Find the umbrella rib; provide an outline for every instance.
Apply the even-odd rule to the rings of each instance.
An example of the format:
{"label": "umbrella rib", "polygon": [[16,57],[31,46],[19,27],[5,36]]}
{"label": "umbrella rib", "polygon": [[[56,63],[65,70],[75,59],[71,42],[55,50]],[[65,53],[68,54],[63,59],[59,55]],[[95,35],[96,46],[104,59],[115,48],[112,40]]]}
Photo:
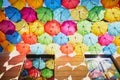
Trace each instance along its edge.
{"label": "umbrella rib", "polygon": [[47,10],[46,10],[40,20],[41,21],[43,19],[47,12]]}
{"label": "umbrella rib", "polygon": [[91,4],[92,3],[93,5],[97,5],[95,3],[94,4],[92,0],[89,0]]}
{"label": "umbrella rib", "polygon": [[15,5],[13,4],[17,3],[18,0],[17,0],[10,5]]}
{"label": "umbrella rib", "polygon": [[100,28],[100,26],[98,26],[98,28],[101,34],[102,33],[103,35],[103,33]]}
{"label": "umbrella rib", "polygon": [[11,19],[13,17],[15,17],[13,16],[17,13],[15,11],[9,19]]}
{"label": "umbrella rib", "polygon": [[110,51],[112,55],[112,53],[111,48],[109,47],[108,48]]}
{"label": "umbrella rib", "polygon": [[116,32],[120,33],[116,28],[116,27],[113,28],[117,31]]}

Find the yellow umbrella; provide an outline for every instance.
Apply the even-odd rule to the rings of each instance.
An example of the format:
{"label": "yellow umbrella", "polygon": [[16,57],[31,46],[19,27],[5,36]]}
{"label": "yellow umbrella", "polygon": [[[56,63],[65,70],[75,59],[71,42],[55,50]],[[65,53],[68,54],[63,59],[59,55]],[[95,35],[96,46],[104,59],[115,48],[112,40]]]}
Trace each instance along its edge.
{"label": "yellow umbrella", "polygon": [[117,48],[117,53],[120,54],[120,47]]}
{"label": "yellow umbrella", "polygon": [[0,12],[0,23],[2,20],[6,20],[5,14],[1,11]]}
{"label": "yellow umbrella", "polygon": [[0,31],[0,42],[4,42],[2,41],[6,40],[6,37],[4,33]]}
{"label": "yellow umbrella", "polygon": [[93,23],[92,27],[91,25],[91,29],[92,33],[93,33],[98,36],[102,35],[106,33],[108,28],[108,24],[107,23],[103,21],[100,21],[98,22]]}
{"label": "yellow umbrella", "polygon": [[115,37],[113,42],[116,46],[120,46],[120,35],[116,37]]}
{"label": "yellow umbrella", "polygon": [[76,8],[71,10],[71,15],[73,19],[79,21],[77,20],[82,20],[87,18],[88,16],[88,11],[86,7],[82,6],[77,6]]}
{"label": "yellow umbrella", "polygon": [[34,33],[36,35],[40,35],[44,33],[44,24],[43,26],[42,22],[36,21],[34,22],[29,24],[30,28],[30,32]]}
{"label": "yellow umbrella", "polygon": [[115,22],[120,20],[120,8],[116,7],[109,9],[106,10],[104,17],[105,20],[111,22]]}

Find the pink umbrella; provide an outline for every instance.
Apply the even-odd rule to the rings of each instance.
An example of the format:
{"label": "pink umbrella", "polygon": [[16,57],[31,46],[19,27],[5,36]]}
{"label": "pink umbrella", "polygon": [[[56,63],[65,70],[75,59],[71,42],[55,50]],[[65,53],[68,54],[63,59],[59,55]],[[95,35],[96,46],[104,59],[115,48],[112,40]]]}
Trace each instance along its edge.
{"label": "pink umbrella", "polygon": [[67,20],[69,21],[64,21],[61,26],[61,32],[67,35],[72,35],[76,32],[77,28],[77,27],[76,23],[71,20]]}
{"label": "pink umbrella", "polygon": [[114,36],[112,36],[106,33],[106,34],[103,35],[98,38],[98,43],[103,46],[106,46],[113,42]]}
{"label": "pink umbrella", "polygon": [[15,26],[12,22],[7,20],[2,20],[4,21],[0,22],[0,31],[1,31],[6,34],[13,34],[15,31]]}
{"label": "pink umbrella", "polygon": [[37,14],[36,13],[32,8],[28,7],[25,7],[21,10],[22,18],[26,20],[26,22],[35,22],[33,21],[37,20]]}

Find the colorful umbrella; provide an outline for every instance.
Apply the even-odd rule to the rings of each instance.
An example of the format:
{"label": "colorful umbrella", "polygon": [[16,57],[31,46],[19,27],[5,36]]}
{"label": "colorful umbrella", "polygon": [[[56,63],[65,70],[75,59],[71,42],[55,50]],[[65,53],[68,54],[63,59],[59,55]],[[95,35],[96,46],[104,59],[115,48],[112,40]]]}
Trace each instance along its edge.
{"label": "colorful umbrella", "polygon": [[43,4],[43,0],[33,0],[35,1],[31,0],[26,0],[29,6],[36,9],[37,8],[42,7]]}
{"label": "colorful umbrella", "polygon": [[77,28],[77,26],[75,22],[71,20],[66,20],[68,21],[64,21],[61,26],[61,32],[67,35],[72,35],[76,32]]}
{"label": "colorful umbrella", "polygon": [[117,53],[120,54],[120,47],[117,48]]}
{"label": "colorful umbrella", "polygon": [[53,37],[54,44],[55,43],[61,45],[66,44],[68,42],[68,38],[65,34],[61,33],[59,33],[59,34]]}
{"label": "colorful umbrella", "polygon": [[81,20],[83,21],[79,21],[77,24],[77,32],[81,34],[81,35],[85,35],[89,33],[90,33],[91,29],[91,27],[92,23],[87,20]]}
{"label": "colorful umbrella", "polygon": [[54,20],[47,22],[44,26],[44,28],[45,32],[46,32],[50,35],[52,36],[57,35],[60,31],[60,23],[58,21]]}
{"label": "colorful umbrella", "polygon": [[104,47],[103,49],[103,53],[106,54],[110,55],[115,53],[117,49],[117,47],[113,44],[109,44],[109,45]]}
{"label": "colorful umbrella", "polygon": [[88,16],[88,11],[86,7],[84,6],[77,6],[75,9],[71,10],[71,16],[74,20],[78,20],[77,21],[86,19]]}
{"label": "colorful umbrella", "polygon": [[62,4],[65,8],[70,9],[76,8],[77,6],[80,2],[80,0],[62,0]]}
{"label": "colorful umbrella", "polygon": [[26,0],[16,0],[18,1],[14,0],[8,0],[11,4],[12,6],[20,10],[24,7],[26,6]]}
{"label": "colorful umbrella", "polygon": [[108,26],[108,33],[111,35],[116,36],[120,35],[120,22],[113,22],[115,23],[110,23]]}
{"label": "colorful umbrella", "polygon": [[70,17],[70,13],[68,9],[61,7],[56,9],[55,9],[53,13],[54,13],[54,19],[60,22],[62,22],[68,20]]}
{"label": "colorful umbrella", "polygon": [[13,34],[15,31],[15,26],[12,22],[7,20],[2,20],[4,21],[0,22],[0,31],[1,31],[6,34]]}
{"label": "colorful umbrella", "polygon": [[4,33],[0,31],[0,42],[2,42],[6,40],[6,37]]}
{"label": "colorful umbrella", "polygon": [[94,7],[90,10],[88,14],[88,18],[92,21],[102,21],[100,20],[104,19],[104,15],[105,9],[103,6],[96,6]]}
{"label": "colorful umbrella", "polygon": [[41,22],[46,23],[48,21],[52,20],[53,18],[53,14],[52,10],[46,7],[41,7],[37,9],[36,9],[38,20],[43,21]]}
{"label": "colorful umbrella", "polygon": [[35,11],[33,11],[35,10],[29,7],[25,7],[20,11],[23,19],[27,21],[25,22],[35,22],[33,21],[37,20],[37,15]]}
{"label": "colorful umbrella", "polygon": [[86,45],[90,46],[93,45],[98,42],[98,36],[94,35],[96,34],[90,33],[84,36],[84,41],[83,41]]}
{"label": "colorful umbrella", "polygon": [[34,33],[34,34],[39,36],[40,35],[44,33],[44,27],[43,23],[38,21],[34,21],[34,22],[29,24],[30,28],[30,32]]}
{"label": "colorful umbrella", "polygon": [[99,44],[103,46],[106,46],[112,43],[114,38],[114,36],[112,36],[106,33],[107,34],[105,34],[101,36],[99,36],[98,41]]}
{"label": "colorful umbrella", "polygon": [[108,29],[108,24],[107,23],[103,21],[100,21],[98,22],[93,23],[92,27],[91,25],[91,32],[98,36],[102,35],[106,33]]}
{"label": "colorful umbrella", "polygon": [[[0,23],[2,20],[6,20],[6,18],[5,14],[1,11],[0,12]],[[1,1],[2,1],[3,0],[1,0]]]}
{"label": "colorful umbrella", "polygon": [[120,46],[120,35],[118,36],[116,36],[113,42],[116,46]]}
{"label": "colorful umbrella", "polygon": [[74,48],[71,44],[67,43],[68,44],[65,44],[61,46],[60,47],[61,52],[65,54],[68,54],[73,53],[74,49]]}
{"label": "colorful umbrella", "polygon": [[17,32],[15,31],[12,35],[8,35],[7,33],[6,38],[10,43],[15,44],[19,43],[21,40],[21,35]]}
{"label": "colorful umbrella", "polygon": [[0,44],[0,52],[4,51],[3,50],[2,46]]}
{"label": "colorful umbrella", "polygon": [[45,50],[44,46],[39,43],[37,43],[30,46],[30,48],[31,52],[35,54],[42,54],[46,51]]}
{"label": "colorful umbrella", "polygon": [[0,0],[0,10],[2,8],[3,0]]}
{"label": "colorful umbrella", "polygon": [[47,7],[54,10],[60,7],[61,7],[61,0],[44,0],[44,2],[46,6]]}
{"label": "colorful umbrella", "polygon": [[25,43],[30,44],[35,44],[37,42],[37,38],[36,35],[35,35],[31,33],[27,34],[28,33],[24,33],[23,35],[22,33],[22,38]]}
{"label": "colorful umbrella", "polygon": [[48,44],[52,43],[52,38],[49,34],[45,33],[40,36],[38,36],[38,41],[39,43],[48,45]]}
{"label": "colorful umbrella", "polygon": [[10,20],[14,22],[18,22],[21,21],[21,14],[18,9],[17,9],[13,7],[9,6],[5,8],[5,14]]}

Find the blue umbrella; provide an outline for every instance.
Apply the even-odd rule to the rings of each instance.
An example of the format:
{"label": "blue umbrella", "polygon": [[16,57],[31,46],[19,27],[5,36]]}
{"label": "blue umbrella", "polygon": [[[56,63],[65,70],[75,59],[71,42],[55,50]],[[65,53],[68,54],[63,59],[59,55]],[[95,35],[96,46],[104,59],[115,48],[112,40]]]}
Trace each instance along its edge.
{"label": "blue umbrella", "polygon": [[90,33],[84,36],[84,41],[83,41],[86,45],[90,46],[96,44],[98,41],[98,36],[94,35],[96,34]]}
{"label": "blue umbrella", "polygon": [[0,46],[0,52],[4,51],[3,50],[2,46]]}
{"label": "blue umbrella", "polygon": [[57,9],[53,11],[54,15],[54,19],[60,22],[62,22],[69,19],[70,18],[70,14],[69,10],[65,9],[67,8],[59,7],[61,8],[57,8]]}
{"label": "blue umbrella", "polygon": [[61,7],[61,0],[44,0],[44,2],[46,6],[47,7],[54,10],[60,7]]}
{"label": "blue umbrella", "polygon": [[113,22],[115,23],[110,23],[108,26],[108,33],[111,35],[116,36],[120,35],[120,22]]}
{"label": "blue umbrella", "polygon": [[103,49],[103,53],[106,54],[111,55],[115,53],[117,49],[117,48],[118,47],[113,44],[109,44],[109,45],[104,47]]}
{"label": "blue umbrella", "polygon": [[37,43],[30,46],[30,48],[31,52],[35,54],[43,54],[45,50],[44,46],[39,43]]}
{"label": "blue umbrella", "polygon": [[10,20],[14,22],[18,22],[21,21],[22,17],[21,19],[21,15],[19,11],[19,10],[13,7],[9,6],[10,7],[5,8],[5,14]]}
{"label": "blue umbrella", "polygon": [[6,35],[6,39],[13,44],[16,44],[20,42],[21,40],[21,36],[18,32],[14,32],[14,33],[10,35],[8,34]]}
{"label": "blue umbrella", "polygon": [[61,45],[66,44],[68,42],[68,38],[65,34],[61,33],[59,33],[59,34],[53,37],[54,44],[55,43]]}

